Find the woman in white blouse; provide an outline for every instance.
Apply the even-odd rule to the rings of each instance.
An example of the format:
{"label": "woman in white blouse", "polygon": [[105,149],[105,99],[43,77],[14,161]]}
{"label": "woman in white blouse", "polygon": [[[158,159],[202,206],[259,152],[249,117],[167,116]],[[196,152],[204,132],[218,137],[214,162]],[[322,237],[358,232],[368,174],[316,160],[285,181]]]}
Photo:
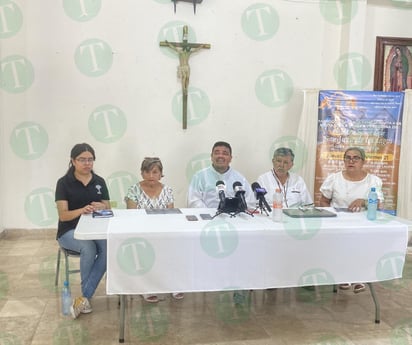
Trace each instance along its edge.
{"label": "woman in white blouse", "polygon": [[[320,206],[326,207],[330,206],[341,209],[346,209],[350,212],[359,212],[363,210],[367,207],[367,196],[372,187],[375,187],[379,198],[378,208],[381,208],[383,204],[382,180],[378,177],[365,171],[363,167],[365,162],[366,156],[363,149],[356,147],[350,147],[345,152],[343,157],[345,169],[341,171],[331,174],[324,181],[320,188],[321,195]],[[357,293],[365,290],[365,285],[361,283],[356,283],[353,287],[354,292]],[[339,287],[344,290],[351,289],[351,284],[341,284]]]}

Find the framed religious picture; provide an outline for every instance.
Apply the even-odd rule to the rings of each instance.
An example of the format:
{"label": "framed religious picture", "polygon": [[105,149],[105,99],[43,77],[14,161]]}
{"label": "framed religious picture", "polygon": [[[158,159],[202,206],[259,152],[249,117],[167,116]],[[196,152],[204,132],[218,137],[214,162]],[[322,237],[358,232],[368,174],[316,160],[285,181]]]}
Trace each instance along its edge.
{"label": "framed religious picture", "polygon": [[383,37],[377,36],[376,41],[375,68],[374,75],[374,91],[390,91],[397,92],[412,88],[412,38],[390,37]]}

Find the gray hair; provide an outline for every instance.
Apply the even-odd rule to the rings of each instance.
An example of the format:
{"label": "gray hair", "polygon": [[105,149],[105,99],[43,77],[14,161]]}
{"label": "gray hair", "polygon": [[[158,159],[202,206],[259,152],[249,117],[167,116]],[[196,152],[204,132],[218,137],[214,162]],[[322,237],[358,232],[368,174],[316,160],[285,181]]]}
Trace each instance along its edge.
{"label": "gray hair", "polygon": [[293,152],[290,148],[282,147],[280,148],[279,148],[274,151],[273,158],[275,158],[279,156],[291,156],[292,161],[293,163],[294,159],[295,156]]}
{"label": "gray hair", "polygon": [[359,152],[359,154],[362,160],[365,161],[366,157],[365,151],[362,148],[358,147],[350,147],[348,148],[347,148],[344,154],[344,158],[345,158],[348,151],[355,151]]}
{"label": "gray hair", "polygon": [[159,169],[163,177],[163,166],[161,161],[160,158],[156,157],[145,157],[141,165],[141,172],[147,172],[151,171],[154,166],[157,166]]}

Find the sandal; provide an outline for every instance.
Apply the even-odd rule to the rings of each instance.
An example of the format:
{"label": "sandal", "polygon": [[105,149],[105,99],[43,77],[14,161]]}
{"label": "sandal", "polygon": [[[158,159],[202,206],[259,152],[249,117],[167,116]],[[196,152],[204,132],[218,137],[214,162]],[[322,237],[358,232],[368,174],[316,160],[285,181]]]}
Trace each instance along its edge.
{"label": "sandal", "polygon": [[365,288],[365,284],[361,283],[356,283],[358,284],[355,284],[353,289],[354,293],[357,293],[365,291],[366,287]]}
{"label": "sandal", "polygon": [[184,298],[184,293],[178,292],[180,293],[172,293],[172,297],[177,300],[180,300]]}
{"label": "sandal", "polygon": [[159,300],[158,296],[154,295],[143,295],[144,300],[149,303],[155,303],[159,302]]}
{"label": "sandal", "polygon": [[349,283],[343,283],[345,284],[340,284],[339,287],[339,289],[344,290],[349,290],[351,288],[351,284]]}

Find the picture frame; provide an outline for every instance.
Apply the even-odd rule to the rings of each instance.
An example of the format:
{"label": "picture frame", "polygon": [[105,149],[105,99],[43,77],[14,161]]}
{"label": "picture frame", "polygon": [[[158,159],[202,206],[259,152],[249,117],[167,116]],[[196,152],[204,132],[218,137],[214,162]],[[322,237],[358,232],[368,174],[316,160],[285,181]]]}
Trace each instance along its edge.
{"label": "picture frame", "polygon": [[396,37],[387,37],[377,36],[376,39],[375,65],[374,74],[374,90],[377,91],[399,92],[408,89],[412,89],[412,38]]}

